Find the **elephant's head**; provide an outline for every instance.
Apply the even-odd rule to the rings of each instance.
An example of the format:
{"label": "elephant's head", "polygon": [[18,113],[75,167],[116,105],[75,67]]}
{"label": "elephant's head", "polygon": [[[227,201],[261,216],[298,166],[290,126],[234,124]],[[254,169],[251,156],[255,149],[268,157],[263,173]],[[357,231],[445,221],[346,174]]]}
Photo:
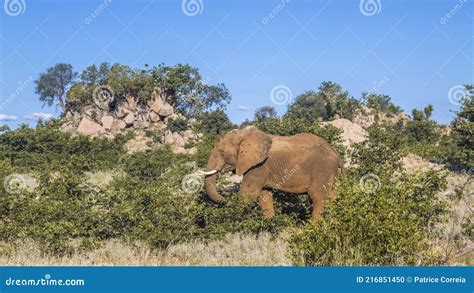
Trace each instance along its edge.
{"label": "elephant's head", "polygon": [[231,167],[228,169],[235,170],[236,174],[240,176],[244,174],[250,169],[266,160],[268,156],[272,143],[270,136],[264,133],[253,126],[249,126],[244,129],[231,131],[227,134],[217,143],[212,152],[207,165],[207,175],[205,182],[206,192],[213,201],[217,203],[224,203],[224,198],[217,192],[216,185],[217,172],[222,171],[225,165]]}

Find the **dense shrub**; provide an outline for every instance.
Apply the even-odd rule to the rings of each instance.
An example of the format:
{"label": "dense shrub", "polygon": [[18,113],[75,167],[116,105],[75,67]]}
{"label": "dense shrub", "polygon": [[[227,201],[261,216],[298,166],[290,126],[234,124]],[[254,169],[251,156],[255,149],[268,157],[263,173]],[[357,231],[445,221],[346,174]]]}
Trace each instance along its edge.
{"label": "dense shrub", "polygon": [[[391,179],[386,175],[377,175],[376,179],[367,176],[365,180],[377,180],[372,183],[364,182],[364,177],[361,179],[349,177],[341,181],[337,187],[338,195],[334,201],[330,201],[326,207],[323,218],[315,224],[311,223],[307,224],[293,235],[290,241],[290,250],[295,264],[302,265],[400,265],[433,264],[440,260],[432,253],[427,241],[429,229],[442,213],[444,207],[437,199],[435,195],[443,186],[442,179],[433,173],[413,177],[404,173],[395,179]],[[369,192],[372,187],[376,190]],[[374,184],[371,188],[368,184]]]}
{"label": "dense shrub", "polygon": [[86,171],[111,168],[117,164],[118,159],[123,152],[122,148],[124,143],[131,137],[124,135],[118,135],[114,140],[96,138],[92,139],[82,136],[73,136],[60,130],[58,121],[53,120],[47,123],[39,123],[36,128],[31,128],[26,125],[22,125],[14,131],[6,131],[0,134],[0,159],[8,160],[17,167],[25,171],[32,170],[53,169],[65,166],[78,171]]}
{"label": "dense shrub", "polygon": [[388,114],[390,116],[398,114],[402,112],[401,108],[392,103],[390,97],[391,96],[374,93],[363,93],[362,98],[362,100],[366,106],[379,112]]}
{"label": "dense shrub", "polygon": [[446,161],[450,164],[453,169],[459,169],[474,170],[474,86],[465,86],[469,94],[461,101],[462,105],[460,109],[456,114],[456,117],[452,123],[451,126],[452,131],[451,136],[446,142],[444,146],[446,151]]}
{"label": "dense shrub", "polygon": [[[19,180],[19,189],[9,190],[1,189],[0,198],[0,240],[12,243],[19,240],[27,238],[33,239],[43,247],[45,253],[56,254],[62,254],[69,251],[71,239],[91,238],[100,239],[109,235],[103,221],[103,217],[97,207],[97,202],[101,200],[96,191],[85,182],[84,177],[65,169],[58,171],[54,171],[47,169],[40,173],[36,173],[39,183],[38,187],[34,192],[30,191],[22,180],[22,175],[13,172],[13,168],[8,168],[8,164],[3,161],[0,181],[14,184],[13,180]],[[7,179],[6,176],[15,176]]]}
{"label": "dense shrub", "polygon": [[201,114],[196,124],[196,130],[207,135],[212,136],[218,136],[222,135],[226,133],[230,130],[237,127],[233,124],[232,124],[226,113],[222,109],[218,109],[213,111]]}
{"label": "dense shrub", "polygon": [[348,92],[343,90],[339,84],[330,82],[323,82],[317,92],[309,91],[302,94],[296,98],[293,104],[291,104],[285,116],[295,118],[307,120],[308,122],[312,122],[318,119],[327,120],[334,118],[337,116],[348,119],[352,119],[356,111],[360,106],[357,100],[350,96]]}
{"label": "dense shrub", "polygon": [[[55,255],[70,253],[77,249],[87,249],[99,244],[104,240],[117,237],[130,242],[137,241],[147,243],[153,248],[163,248],[175,243],[199,240],[217,239],[233,232],[245,233],[276,232],[294,222],[292,215],[282,214],[272,220],[264,219],[257,205],[245,205],[233,190],[223,191],[228,196],[228,204],[220,208],[209,201],[202,188],[202,182],[191,176],[191,182],[183,183],[187,175],[193,173],[197,167],[190,157],[174,154],[166,148],[155,151],[124,156],[120,163],[124,172],[119,172],[109,184],[101,186],[96,185],[83,173],[72,170],[65,166],[53,169],[45,168],[31,173],[39,180],[37,190],[19,189],[12,192],[2,188],[0,194],[0,241],[11,243],[28,238],[32,239],[40,245],[44,253]],[[2,183],[11,174],[22,177],[9,161],[3,159],[0,163],[0,179]]]}
{"label": "dense shrub", "polygon": [[178,118],[170,120],[168,123],[167,128],[167,130],[169,130],[172,132],[178,132],[188,130],[189,127],[188,126],[187,122],[184,118],[178,117]]}
{"label": "dense shrub", "polygon": [[262,123],[267,119],[272,119],[277,117],[277,113],[275,108],[271,106],[264,106],[257,109],[254,114],[254,119],[256,122],[257,123]]}
{"label": "dense shrub", "polygon": [[433,108],[430,104],[422,110],[413,109],[412,114],[413,120],[408,121],[405,127],[405,131],[410,144],[417,143],[421,143],[432,144],[438,141],[439,137],[439,133],[435,122],[431,120],[431,116]]}

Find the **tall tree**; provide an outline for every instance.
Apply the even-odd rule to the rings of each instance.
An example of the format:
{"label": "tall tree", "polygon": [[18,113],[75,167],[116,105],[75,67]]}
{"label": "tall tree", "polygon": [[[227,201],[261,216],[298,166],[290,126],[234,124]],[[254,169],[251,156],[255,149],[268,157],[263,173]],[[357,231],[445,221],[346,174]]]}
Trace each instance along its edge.
{"label": "tall tree", "polygon": [[297,97],[294,103],[290,105],[288,111],[285,115],[286,117],[301,118],[311,122],[317,119],[328,120],[336,117],[336,115],[344,118],[351,119],[359,106],[359,102],[349,95],[348,91],[344,91],[340,85],[336,83],[326,81],[321,84],[317,92],[311,91],[306,92]]}
{"label": "tall tree", "polygon": [[277,117],[277,113],[274,107],[270,106],[265,106],[258,108],[255,112],[254,117],[255,115],[255,120],[259,123],[261,123],[268,119],[275,118]]}
{"label": "tall tree", "polygon": [[51,107],[57,99],[57,101],[63,112],[67,111],[66,104],[64,99],[68,90],[74,82],[75,78],[77,77],[77,73],[73,71],[72,65],[68,64],[60,63],[52,67],[47,69],[47,72],[41,73],[39,79],[35,81],[36,85],[36,93],[40,95],[39,100]]}

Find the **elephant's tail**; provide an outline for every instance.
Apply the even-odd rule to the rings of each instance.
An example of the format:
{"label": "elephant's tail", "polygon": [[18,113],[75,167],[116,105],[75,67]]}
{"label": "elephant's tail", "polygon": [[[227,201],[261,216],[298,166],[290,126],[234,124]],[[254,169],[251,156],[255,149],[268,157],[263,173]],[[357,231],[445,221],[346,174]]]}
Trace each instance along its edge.
{"label": "elephant's tail", "polygon": [[346,174],[346,170],[344,166],[344,162],[341,158],[339,161],[339,170],[340,174],[344,176]]}

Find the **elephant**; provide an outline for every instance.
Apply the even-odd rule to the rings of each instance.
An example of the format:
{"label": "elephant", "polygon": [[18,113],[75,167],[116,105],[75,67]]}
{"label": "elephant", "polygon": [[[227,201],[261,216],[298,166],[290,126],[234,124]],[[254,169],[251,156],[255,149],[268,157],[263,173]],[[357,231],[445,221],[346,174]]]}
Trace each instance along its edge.
{"label": "elephant", "polygon": [[279,136],[267,134],[252,126],[230,131],[217,142],[211,153],[205,174],[205,189],[209,197],[213,202],[223,204],[226,198],[219,194],[216,188],[217,174],[223,170],[231,170],[239,176],[243,176],[239,191],[246,203],[258,200],[264,216],[270,218],[274,216],[273,197],[273,191],[277,190],[295,194],[308,194],[312,203],[312,220],[317,221],[323,212],[325,200],[331,196],[335,196],[333,184],[337,176],[343,169],[343,161],[337,152],[324,139],[309,133],[302,133],[291,136]]}

